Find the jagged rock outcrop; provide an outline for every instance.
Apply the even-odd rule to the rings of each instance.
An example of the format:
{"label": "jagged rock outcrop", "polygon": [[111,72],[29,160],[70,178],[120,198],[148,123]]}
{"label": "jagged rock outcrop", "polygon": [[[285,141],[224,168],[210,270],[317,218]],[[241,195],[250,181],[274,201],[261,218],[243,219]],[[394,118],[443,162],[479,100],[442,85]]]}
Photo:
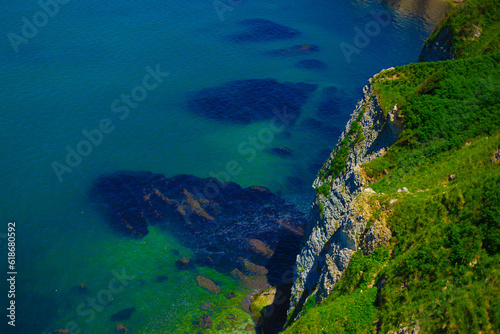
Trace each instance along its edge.
{"label": "jagged rock outcrop", "polygon": [[[401,128],[401,120],[396,108],[387,117],[383,112],[370,84],[364,88],[364,97],[357,105],[344,132],[340,137],[336,148],[323,168],[328,169],[345,138],[350,142],[346,168],[338,177],[319,175],[312,185],[316,188],[328,183],[330,187],[329,195],[318,194],[315,201],[312,205],[305,238],[301,251],[297,257],[289,313],[294,319],[309,296],[314,292],[318,301],[327,296],[338,281],[349,264],[352,256],[361,246],[363,242],[362,238],[369,216],[369,206],[357,203],[358,195],[375,196],[374,191],[363,191],[367,183],[360,167],[360,165],[384,154],[389,146],[394,143]],[[378,223],[364,236],[368,241],[367,250],[390,238],[390,233]],[[362,136],[357,131],[359,140],[350,141],[348,137],[352,134],[353,123],[357,129],[361,125]]]}

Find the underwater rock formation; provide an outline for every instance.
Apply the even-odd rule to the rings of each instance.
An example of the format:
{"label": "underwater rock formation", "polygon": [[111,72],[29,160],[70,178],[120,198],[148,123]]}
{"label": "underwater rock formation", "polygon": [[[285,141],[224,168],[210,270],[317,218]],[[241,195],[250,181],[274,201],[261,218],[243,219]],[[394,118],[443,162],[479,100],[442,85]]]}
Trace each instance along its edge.
{"label": "underwater rock formation", "polygon": [[307,100],[309,96],[317,87],[316,85],[304,83],[294,83],[288,82],[280,83],[274,79],[252,79],[248,80],[240,80],[229,82],[219,87],[207,88],[198,91],[189,102],[188,106],[191,111],[209,118],[220,121],[228,121],[246,124],[251,122],[260,121],[276,117],[276,111],[282,111],[285,107],[288,114],[295,116],[299,116],[301,107]]}
{"label": "underwater rock formation", "polygon": [[97,203],[103,206],[103,212],[106,218],[112,227],[125,233],[132,236],[141,237],[147,235],[148,231],[145,215],[142,211],[141,203],[143,202],[142,193],[144,185],[142,178],[137,174],[128,174],[124,173],[119,177],[103,177],[98,179],[91,192],[91,198]]}
{"label": "underwater rock formation", "polygon": [[225,296],[227,299],[231,299],[236,297],[236,296],[234,292],[229,292],[231,293],[226,293]]}
{"label": "underwater rock formation", "polygon": [[187,246],[193,249],[198,263],[210,259],[212,266],[221,271],[228,272],[237,268],[245,271],[245,260],[265,266],[269,283],[280,280],[283,272],[293,266],[305,225],[306,215],[265,188],[255,186],[242,189],[238,184],[230,182],[222,183],[213,177],[203,179],[188,175],[180,175],[170,178],[150,172],[120,172],[103,176],[97,179],[91,192],[92,201],[100,206],[104,215],[112,226],[127,235],[137,235],[134,231],[141,231],[142,237],[148,233],[148,223],[169,231]]}
{"label": "underwater rock formation", "polygon": [[277,147],[269,149],[269,152],[275,155],[282,157],[288,157],[292,155],[292,153],[290,149],[286,147]]}
{"label": "underwater rock formation", "polygon": [[130,319],[134,312],[135,314],[136,309],[135,307],[131,307],[131,308],[124,309],[118,312],[111,316],[111,320],[114,321],[121,321]]}
{"label": "underwater rock formation", "polygon": [[71,292],[75,292],[80,293],[82,294],[87,292],[88,291],[88,287],[84,284],[83,283],[72,287],[70,290]]}
{"label": "underwater rock formation", "polygon": [[196,279],[198,286],[199,286],[205,289],[211,293],[214,294],[219,294],[221,291],[220,287],[215,284],[212,280],[203,276],[197,276]]}
{"label": "underwater rock formation", "polygon": [[311,54],[315,52],[319,52],[320,50],[319,46],[306,44],[300,44],[302,45],[297,45],[290,47],[281,49],[273,50],[266,52],[266,54],[274,56],[289,56],[306,55]]}
{"label": "underwater rock formation", "polygon": [[209,301],[205,301],[200,307],[201,310],[207,310],[211,308],[212,308],[213,304]]}
{"label": "underwater rock formation", "polygon": [[212,328],[213,323],[210,315],[205,314],[203,315],[202,315],[199,321],[199,326],[204,329],[207,329]]}
{"label": "underwater rock formation", "polygon": [[235,42],[264,42],[281,40],[286,39],[290,39],[302,33],[299,32],[299,31],[282,25],[265,19],[255,18],[257,19],[248,19],[239,22],[239,24],[248,28],[244,31],[229,36],[229,39]]}

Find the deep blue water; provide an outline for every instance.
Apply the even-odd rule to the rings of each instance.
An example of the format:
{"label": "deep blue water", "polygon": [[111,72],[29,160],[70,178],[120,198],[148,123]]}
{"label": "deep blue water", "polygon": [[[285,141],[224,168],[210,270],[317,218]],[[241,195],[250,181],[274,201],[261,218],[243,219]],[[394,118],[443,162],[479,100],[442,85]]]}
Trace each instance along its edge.
{"label": "deep blue water", "polygon": [[[0,181],[0,236],[6,233],[8,221],[15,221],[17,229],[17,325],[13,333],[48,333],[73,321],[84,333],[111,333],[114,325],[108,318],[121,309],[133,306],[139,311],[125,324],[138,333],[181,333],[190,329],[192,318],[207,295],[195,285],[191,273],[174,272],[172,248],[187,256],[192,252],[167,233],[153,229],[144,240],[130,240],[114,233],[89,203],[88,192],[93,181],[100,175],[120,170],[147,170],[166,175],[191,174],[200,177],[216,176],[246,186],[257,185],[267,187],[307,212],[313,194],[311,186],[319,167],[333,147],[368,78],[382,69],[416,61],[420,49],[436,22],[419,11],[417,16],[407,8],[392,9],[376,1],[251,0],[235,2],[219,14],[211,1],[127,0],[73,0],[61,5],[53,17],[37,15],[41,7],[35,0],[4,3],[0,18],[4,38],[0,42],[2,119]],[[300,110],[300,116],[283,130],[266,137],[251,156],[240,151],[271,126],[269,120],[247,123],[221,122],[190,111],[187,102],[201,89],[220,86],[229,81],[272,78],[280,82],[302,82],[319,86]],[[235,40],[231,37],[246,31],[241,21],[255,18],[270,20],[301,33],[286,39]],[[90,308],[77,309],[90,296],[98,297],[113,277],[113,270],[124,271],[147,283],[139,288],[130,285],[114,295],[111,303],[91,314]],[[113,103],[123,95],[130,95],[148,73],[156,69],[166,72],[140,102],[125,113],[126,102]],[[252,319],[222,297],[213,301],[220,310],[236,314],[242,329]],[[299,45],[315,45],[320,50],[309,54],[273,55],[270,51],[290,48]],[[318,112],[326,92],[332,92],[335,86],[335,110],[326,116]],[[77,146],[86,139],[84,132],[100,128],[108,131],[90,147]],[[236,289],[236,283],[230,278],[211,269],[199,268],[200,272]],[[86,153],[65,170],[54,169],[66,164],[68,148]],[[319,69],[303,68],[296,63],[308,59],[320,60],[324,66]],[[1,238],[0,275],[7,271],[5,239]],[[377,24],[372,12],[390,12],[390,22]],[[237,160],[242,172],[227,179],[228,164]],[[285,147],[292,151],[289,157],[272,154],[267,149]],[[42,25],[35,32],[24,26],[23,16]],[[82,283],[89,287],[88,295],[80,295],[70,288]],[[151,280],[164,273],[171,277],[160,287]],[[368,39],[356,40],[357,29],[369,32]],[[2,284],[1,301],[7,303],[6,288]],[[355,50],[347,57],[341,46]]]}

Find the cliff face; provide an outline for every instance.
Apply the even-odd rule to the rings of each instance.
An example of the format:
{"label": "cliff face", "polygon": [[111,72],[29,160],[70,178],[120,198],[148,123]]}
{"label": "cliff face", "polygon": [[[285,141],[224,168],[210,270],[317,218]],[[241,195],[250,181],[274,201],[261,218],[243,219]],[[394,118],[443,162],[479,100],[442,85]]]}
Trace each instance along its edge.
{"label": "cliff face", "polygon": [[336,146],[323,169],[329,168],[344,139],[352,133],[351,129],[355,123],[360,123],[362,134],[360,140],[350,144],[345,171],[335,178],[319,176],[312,185],[317,188],[325,184],[331,185],[328,195],[318,194],[312,206],[303,246],[297,260],[294,276],[289,314],[294,319],[309,296],[314,293],[317,302],[325,298],[340,279],[350,262],[352,255],[361,248],[367,252],[373,251],[373,246],[390,238],[390,231],[379,224],[374,224],[368,233],[364,233],[369,216],[365,206],[360,203],[364,193],[368,196],[372,193],[371,189],[364,187],[367,183],[360,168],[361,164],[368,162],[385,153],[388,147],[394,143],[401,128],[401,120],[398,115],[396,105],[392,112],[385,116],[373,91],[371,83],[364,88],[364,97],[358,104]]}

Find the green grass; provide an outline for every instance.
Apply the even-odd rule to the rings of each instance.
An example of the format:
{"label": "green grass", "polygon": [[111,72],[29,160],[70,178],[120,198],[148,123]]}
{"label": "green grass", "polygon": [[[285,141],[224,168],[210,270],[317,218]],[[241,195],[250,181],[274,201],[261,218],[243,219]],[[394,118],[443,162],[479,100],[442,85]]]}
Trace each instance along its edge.
{"label": "green grass", "polygon": [[[461,60],[432,63],[411,64],[388,73],[381,73],[380,78],[396,76],[400,79],[377,81],[373,86],[384,108],[390,108],[397,102],[405,120],[404,131],[386,155],[363,166],[367,175],[378,181],[370,186],[377,192],[387,194],[380,200],[387,205],[390,199],[398,199],[387,222],[393,234],[391,241],[392,257],[382,273],[386,279],[386,285],[378,294],[378,315],[381,332],[399,328],[401,324],[408,324],[412,318],[419,319],[423,332],[491,333],[500,328],[499,306],[500,282],[500,168],[490,163],[490,157],[500,143],[500,53],[492,54]],[[397,193],[401,187],[407,187],[410,193]],[[450,174],[456,174],[456,179],[449,181]]]}
{"label": "green grass", "polygon": [[350,143],[348,139],[344,139],[341,143],[326,173],[326,177],[331,176],[336,177],[345,171],[347,165],[347,161],[349,154],[349,149]]}
{"label": "green grass", "polygon": [[323,219],[324,215],[324,206],[321,201],[317,201],[319,207],[320,213],[320,219]]}
{"label": "green grass", "polygon": [[[416,166],[427,163],[442,153],[461,146],[469,139],[481,135],[491,134],[500,127],[500,61],[500,53],[486,55],[463,60],[429,63],[412,64],[379,74],[375,79],[373,85],[384,110],[390,110],[397,102],[404,119],[404,130],[394,145],[383,159],[378,159],[366,167],[370,176],[379,177],[391,170],[398,169],[398,175],[392,173],[392,179]],[[383,80],[386,76],[398,75],[399,79],[391,80]]]}
{"label": "green grass", "polygon": [[316,188],[315,189],[317,194],[325,197],[329,197],[331,188],[330,184],[326,183],[325,183],[320,186]]}
{"label": "green grass", "polygon": [[[472,144],[443,154],[440,160],[429,164],[426,168],[417,168],[397,182],[390,184],[381,181],[373,185],[374,189],[387,191],[387,198],[399,198],[388,224],[393,234],[391,241],[392,257],[383,274],[387,279],[385,288],[379,294],[379,316],[383,331],[398,328],[398,324],[407,322],[413,315],[420,320],[423,332],[429,333],[446,332],[473,333],[481,331],[487,333],[500,326],[497,300],[500,293],[500,246],[500,169],[489,162],[489,156],[500,141],[500,133],[487,139],[483,137],[473,140]],[[403,184],[409,185],[410,194],[398,195],[396,189]],[[448,182],[450,172],[457,173],[457,179]]]}

